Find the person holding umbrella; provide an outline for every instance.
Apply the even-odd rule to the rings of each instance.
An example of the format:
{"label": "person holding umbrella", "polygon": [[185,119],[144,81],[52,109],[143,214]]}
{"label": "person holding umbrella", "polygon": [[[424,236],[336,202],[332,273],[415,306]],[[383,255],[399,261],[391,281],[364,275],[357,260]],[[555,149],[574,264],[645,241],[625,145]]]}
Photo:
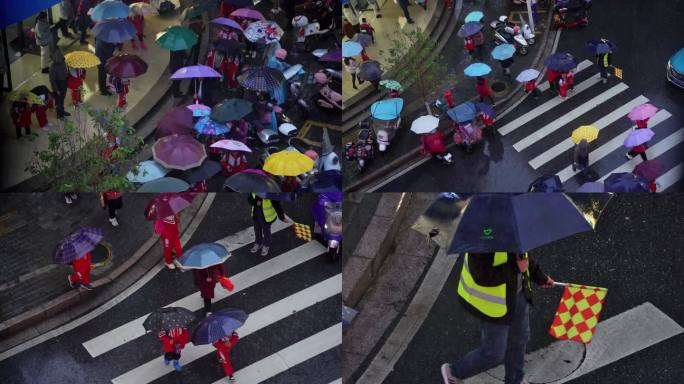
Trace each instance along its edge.
{"label": "person holding umbrella", "polygon": [[20,98],[12,103],[10,111],[11,118],[16,130],[17,139],[22,139],[22,128],[24,129],[27,136],[31,135],[30,127],[31,125],[31,107],[28,102],[27,98]]}
{"label": "person holding umbrella", "polygon": [[180,372],[182,368],[179,362],[181,355],[181,351],[190,340],[188,328],[195,320],[195,316],[193,312],[185,308],[179,307],[163,307],[155,310],[144,320],[143,326],[146,331],[158,335],[159,340],[162,345],[164,364],[168,365],[172,362],[176,371]]}
{"label": "person holding umbrella", "polygon": [[81,228],[60,242],[53,257],[54,261],[59,264],[69,264],[73,267],[74,273],[67,275],[68,284],[73,288],[78,288],[82,287],[88,290],[94,289],[90,282],[90,274],[92,262],[92,257],[91,252],[103,238],[102,230],[96,228]]}
{"label": "person holding umbrella", "polygon": [[126,100],[126,96],[129,91],[130,79],[117,77],[113,75],[110,79],[114,89],[118,96],[118,101],[117,106],[123,109],[127,104]]}
{"label": "person holding umbrella", "polygon": [[495,102],[492,96],[493,93],[486,80],[484,77],[479,76],[478,78],[477,76],[476,90],[479,96],[480,102],[484,102],[485,98],[489,99],[490,103],[495,106]]}
{"label": "person holding umbrella", "polygon": [[221,364],[225,374],[229,381],[235,381],[234,374],[234,369],[233,369],[230,357],[230,353],[232,349],[239,340],[239,336],[237,332],[233,331],[229,337],[227,336],[217,341],[212,344],[216,349],[218,360]]}
{"label": "person holding umbrella", "polygon": [[[356,85],[356,81],[359,69],[359,67],[356,61],[353,57],[345,57],[344,60],[345,67],[347,71],[351,76],[353,89],[359,89]],[[359,85],[363,84],[366,81],[360,78],[359,79]]]}
{"label": "person holding umbrella", "polygon": [[582,139],[579,143],[575,145],[573,156],[573,162],[572,167],[573,171],[580,170],[580,172],[583,176],[587,176],[590,172],[589,165],[589,144],[586,139]]}
{"label": "person holding umbrella", "polygon": [[167,330],[159,332],[159,339],[162,345],[162,349],[164,353],[164,364],[168,365],[172,360],[174,369],[178,372],[182,372],[182,368],[179,362],[181,356],[181,352],[189,340],[189,332],[187,327],[177,327]]}
{"label": "person holding umbrella", "polygon": [[[129,19],[134,26],[136,30],[136,35],[138,40],[140,44],[140,49],[146,50],[147,48],[144,41],[144,35],[145,19],[141,9],[142,8],[134,7],[131,10],[131,15]],[[134,39],[131,39],[131,44],[133,49],[135,50],[139,49]]]}
{"label": "person holding umbrella", "polygon": [[122,192],[110,191],[108,192],[100,193],[100,204],[103,209],[108,208],[108,217],[111,225],[115,227],[119,225],[117,220],[116,213],[117,210],[123,208]]}
{"label": "person holding umbrella", "polygon": [[255,240],[255,244],[250,250],[251,253],[256,253],[260,251],[261,256],[266,257],[268,254],[271,242],[271,225],[277,218],[286,223],[288,222],[283,210],[278,200],[273,200],[261,197],[254,193],[248,194],[248,201],[252,208],[252,217],[254,224]]}
{"label": "person holding umbrella", "polygon": [[180,218],[178,214],[174,214],[162,218],[155,221],[154,228],[156,233],[160,235],[162,240],[165,264],[168,269],[175,269],[174,260],[172,253],[174,251],[177,258],[183,256],[182,245],[179,236],[179,230]]}
{"label": "person holding umbrella", "polygon": [[510,44],[503,44],[496,47],[492,50],[491,55],[495,60],[499,61],[503,70],[503,74],[509,78],[509,81],[512,81],[510,66],[513,64],[513,56],[516,50],[514,46]]}
{"label": "person holding umbrella", "polygon": [[197,346],[211,344],[216,348],[218,360],[222,365],[225,374],[231,382],[234,380],[234,371],[231,363],[230,352],[239,339],[236,330],[244,324],[248,318],[248,314],[241,310],[230,308],[224,308],[210,315],[201,321],[196,327],[192,335],[192,343]]}
{"label": "person holding umbrella", "polygon": [[630,120],[636,123],[636,129],[644,129],[648,128],[648,120],[658,112],[658,108],[649,103],[645,103],[640,105],[636,106],[629,112],[628,117]]}

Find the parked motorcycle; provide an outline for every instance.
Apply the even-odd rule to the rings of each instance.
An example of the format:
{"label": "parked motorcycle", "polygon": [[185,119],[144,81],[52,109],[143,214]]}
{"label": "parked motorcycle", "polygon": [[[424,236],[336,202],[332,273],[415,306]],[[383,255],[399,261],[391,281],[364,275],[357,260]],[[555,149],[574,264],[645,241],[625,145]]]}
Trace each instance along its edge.
{"label": "parked motorcycle", "polygon": [[564,28],[568,29],[578,27],[586,27],[589,23],[589,13],[588,11],[592,4],[591,0],[559,0],[554,7],[552,27],[553,29]]}
{"label": "parked motorcycle", "polygon": [[322,70],[317,72],[314,76],[318,89],[318,95],[315,96],[316,105],[324,109],[337,111],[342,109],[342,101],[341,84],[338,83],[331,80],[325,71]]}
{"label": "parked motorcycle", "polygon": [[319,193],[317,201],[311,208],[311,212],[314,219],[314,233],[320,233],[324,242],[327,245],[329,260],[335,262],[341,254],[342,228],[342,193],[338,192]]}
{"label": "parked motorcycle", "polygon": [[378,147],[381,152],[386,151],[395,135],[397,130],[401,127],[401,113],[404,103],[403,99],[398,98],[377,101],[371,105],[372,127],[378,143]]}
{"label": "parked motorcycle", "polygon": [[367,122],[362,122],[360,125],[358,136],[356,141],[345,144],[345,159],[348,161],[357,161],[357,167],[360,173],[364,173],[367,165],[367,162],[373,159],[374,155],[374,142],[371,130]]}
{"label": "parked motorcycle", "polygon": [[519,54],[525,56],[528,52],[529,46],[534,44],[535,40],[534,34],[526,23],[522,28],[509,21],[507,16],[500,16],[499,19],[491,22],[490,26],[493,30],[493,40],[496,45],[507,44],[513,44]]}

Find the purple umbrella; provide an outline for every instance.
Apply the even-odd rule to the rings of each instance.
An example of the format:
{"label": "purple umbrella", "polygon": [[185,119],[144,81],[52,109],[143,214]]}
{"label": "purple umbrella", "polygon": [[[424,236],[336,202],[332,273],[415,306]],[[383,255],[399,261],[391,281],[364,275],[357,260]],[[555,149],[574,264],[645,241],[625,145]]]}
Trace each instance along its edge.
{"label": "purple umbrella", "polygon": [[203,320],[196,326],[191,338],[194,345],[211,344],[227,336],[231,335],[233,331],[242,326],[248,317],[248,314],[241,310],[229,308],[224,308],[213,313]]}
{"label": "purple umbrella", "polygon": [[342,60],[342,52],[341,48],[327,53],[321,57],[320,56],[319,61],[336,62],[338,62]]}
{"label": "purple umbrella", "polygon": [[599,182],[589,182],[582,184],[576,191],[576,192],[585,193],[602,193],[605,191],[605,187],[603,183]]}
{"label": "purple umbrella", "polygon": [[106,71],[112,75],[121,78],[133,78],[141,75],[147,72],[148,68],[148,64],[138,56],[133,54],[124,54],[120,55],[114,56],[107,60],[105,67]]}
{"label": "purple umbrella", "polygon": [[159,122],[156,131],[156,135],[158,138],[175,134],[183,135],[188,134],[193,134],[193,114],[187,107],[181,106],[177,106],[168,111]]}
{"label": "purple umbrella", "polygon": [[109,19],[97,23],[93,28],[92,31],[95,37],[100,40],[110,43],[119,44],[130,40],[134,38],[137,32],[132,22],[127,19]]}
{"label": "purple umbrella", "polygon": [[647,142],[652,139],[655,134],[650,128],[645,128],[643,129],[637,129],[630,133],[628,137],[624,140],[624,146],[628,148],[632,148],[639,145]]}
{"label": "purple umbrella", "polygon": [[212,20],[211,22],[217,24],[225,26],[243,31],[243,30],[239,23],[231,19],[223,17],[219,17]]}
{"label": "purple umbrella", "polygon": [[634,168],[633,173],[638,176],[641,177],[650,182],[654,181],[656,179],[664,173],[664,167],[663,163],[658,160],[647,160],[639,164]]}
{"label": "purple umbrella", "polygon": [[230,14],[232,16],[239,17],[256,20],[265,20],[265,17],[258,11],[254,9],[248,8],[240,8]]}
{"label": "purple umbrella", "polygon": [[156,141],[152,148],[153,159],[166,168],[173,169],[185,170],[200,166],[206,157],[206,152],[203,144],[196,140],[191,135],[180,135],[174,134],[174,135],[162,137]]}
{"label": "purple umbrella", "polygon": [[204,78],[211,77],[220,78],[222,75],[212,68],[208,66],[202,65],[191,66],[183,67],[177,70],[170,78],[174,80],[180,79],[195,78]]}
{"label": "purple umbrella", "polygon": [[356,33],[351,40],[356,42],[360,44],[364,48],[368,47],[373,44],[373,40],[371,36],[369,34],[363,33]]}
{"label": "purple umbrella", "polygon": [[102,229],[90,227],[82,228],[73,233],[59,243],[53,255],[53,262],[60,264],[69,264],[78,259],[95,248],[103,236]]}

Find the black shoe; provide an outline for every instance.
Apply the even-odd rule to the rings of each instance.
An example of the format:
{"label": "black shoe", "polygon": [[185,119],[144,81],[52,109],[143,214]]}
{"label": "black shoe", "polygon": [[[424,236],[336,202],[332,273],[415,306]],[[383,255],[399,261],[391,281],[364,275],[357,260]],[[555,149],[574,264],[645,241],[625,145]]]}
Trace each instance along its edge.
{"label": "black shoe", "polygon": [[67,117],[72,115],[70,113],[65,111],[64,113],[63,111],[63,117]]}
{"label": "black shoe", "polygon": [[378,14],[376,18],[378,18],[378,19],[382,17],[383,16],[379,14],[379,16]]}
{"label": "black shoe", "polygon": [[49,67],[48,68],[44,68],[40,71],[45,74],[49,73]]}
{"label": "black shoe", "polygon": [[102,91],[99,93],[104,96],[110,96],[113,94],[110,91],[106,90]]}
{"label": "black shoe", "polygon": [[414,20],[410,19],[408,19],[407,22],[409,24],[414,24]]}

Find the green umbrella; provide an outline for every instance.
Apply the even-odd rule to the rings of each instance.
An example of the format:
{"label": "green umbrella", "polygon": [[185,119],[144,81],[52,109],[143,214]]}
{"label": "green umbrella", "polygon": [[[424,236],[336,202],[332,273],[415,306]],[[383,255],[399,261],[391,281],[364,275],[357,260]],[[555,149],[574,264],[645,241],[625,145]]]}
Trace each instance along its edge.
{"label": "green umbrella", "polygon": [[388,89],[400,91],[402,91],[402,87],[400,83],[398,81],[394,80],[381,80],[379,84],[384,87]]}
{"label": "green umbrella", "polygon": [[188,28],[180,26],[172,26],[158,33],[156,39],[157,44],[161,47],[168,50],[173,51],[187,50],[194,46],[198,41],[198,35]]}

